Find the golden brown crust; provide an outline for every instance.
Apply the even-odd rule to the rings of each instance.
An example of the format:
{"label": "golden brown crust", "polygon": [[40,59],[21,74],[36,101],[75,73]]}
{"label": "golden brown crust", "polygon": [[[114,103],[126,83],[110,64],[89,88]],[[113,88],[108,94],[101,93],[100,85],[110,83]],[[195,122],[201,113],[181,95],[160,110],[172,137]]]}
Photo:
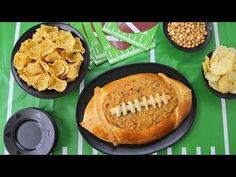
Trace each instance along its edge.
{"label": "golden brown crust", "polygon": [[[108,84],[102,88],[97,87],[93,97],[90,101],[85,111],[83,122],[80,124],[85,128],[98,137],[106,141],[113,143],[113,145],[124,144],[142,144],[150,142],[161,138],[173,130],[178,127],[185,118],[189,112],[191,107],[192,101],[192,97],[191,90],[186,87],[185,85],[178,81],[169,78],[161,73],[157,74],[147,73],[143,73],[141,74],[137,74],[120,79],[115,81]],[[122,129],[109,123],[105,116],[104,111],[102,106],[105,99],[107,95],[123,85],[131,80],[135,78],[140,79],[148,78],[149,79],[153,79],[159,76],[162,78],[169,84],[170,84],[176,93],[178,104],[172,114],[168,117],[163,119],[159,123],[155,124],[149,128],[141,130]]]}
{"label": "golden brown crust", "polygon": [[165,75],[161,73],[157,74],[162,77],[165,81],[172,85],[172,87],[175,91],[177,95],[178,103],[178,105],[175,111],[176,119],[176,127],[180,126],[179,125],[184,119],[190,111],[192,103],[192,95],[191,90],[182,83],[176,80],[171,79],[169,78]]}
{"label": "golden brown crust", "polygon": [[99,118],[99,117],[96,104],[96,98],[99,98],[96,94],[100,88],[96,88],[95,90],[95,94],[94,95],[88,104],[85,111],[84,116],[83,122],[80,123],[81,126],[85,128],[92,133],[98,137],[106,141],[109,141],[110,143],[110,138],[111,134],[106,127]]}

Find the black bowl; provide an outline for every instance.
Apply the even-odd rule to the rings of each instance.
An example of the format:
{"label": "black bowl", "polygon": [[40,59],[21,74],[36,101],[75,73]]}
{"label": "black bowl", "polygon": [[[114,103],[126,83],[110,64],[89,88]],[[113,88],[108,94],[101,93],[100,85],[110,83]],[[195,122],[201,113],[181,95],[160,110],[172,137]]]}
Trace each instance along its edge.
{"label": "black bowl", "polygon": [[[204,72],[202,67],[202,74],[206,84],[208,88],[212,93],[221,98],[230,99],[234,99],[236,98],[236,94],[228,93],[222,94],[224,93],[219,92],[211,87],[208,82],[208,81],[205,77]],[[213,55],[214,50],[210,52],[206,55],[210,58],[208,59],[211,59],[212,53]]]}
{"label": "black bowl", "polygon": [[204,42],[193,48],[187,48],[180,46],[173,41],[170,37],[170,35],[169,35],[167,30],[168,28],[168,23],[170,22],[163,22],[163,27],[164,33],[165,35],[172,45],[178,49],[183,50],[181,51],[191,52],[198,51],[202,49],[207,46],[210,41],[212,36],[212,32],[211,23],[209,22],[205,22],[207,30],[207,35]]}
{"label": "black bowl", "polygon": [[76,78],[73,82],[69,83],[68,84],[66,89],[62,92],[58,92],[54,90],[47,90],[39,92],[39,91],[35,89],[31,86],[29,87],[25,81],[20,78],[16,68],[14,66],[14,57],[16,53],[19,49],[21,45],[21,43],[30,38],[32,38],[33,34],[35,33],[37,28],[40,28],[40,24],[34,26],[28,30],[19,38],[14,47],[12,52],[11,59],[11,67],[12,73],[16,81],[21,88],[25,91],[33,96],[40,98],[49,99],[55,98],[66,95],[74,89],[79,86],[82,81],[87,73],[89,65],[90,55],[89,48],[87,43],[84,37],[76,29],[69,25],[64,23],[41,23],[43,24],[51,26],[57,26],[59,29],[71,32],[74,37],[79,37],[83,46],[85,49],[85,53],[83,54],[84,60],[81,65],[79,73],[79,77]]}

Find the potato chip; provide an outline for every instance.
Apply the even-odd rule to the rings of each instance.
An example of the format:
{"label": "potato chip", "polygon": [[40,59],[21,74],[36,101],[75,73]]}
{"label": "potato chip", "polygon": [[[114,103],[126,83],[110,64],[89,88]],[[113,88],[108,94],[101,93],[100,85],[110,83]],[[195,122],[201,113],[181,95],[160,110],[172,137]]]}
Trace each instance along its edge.
{"label": "potato chip", "polygon": [[64,80],[62,80],[58,78],[53,74],[52,76],[51,74],[51,76],[48,83],[48,88],[49,90],[53,89],[59,92],[61,92],[65,90],[67,86],[67,82]]}
{"label": "potato chip", "polygon": [[211,87],[216,90],[218,90],[218,82],[210,81],[208,81],[208,82],[210,86]]}
{"label": "potato chip", "polygon": [[210,70],[210,60],[208,56],[205,57],[205,62],[208,70]]}
{"label": "potato chip", "polygon": [[236,54],[236,49],[232,47],[231,47],[227,49],[230,49],[228,50]]}
{"label": "potato chip", "polygon": [[67,82],[71,82],[75,80],[75,77],[76,79],[79,75],[79,71],[81,63],[79,60],[78,62],[70,64],[69,65],[69,72],[67,74],[67,79],[68,77]]}
{"label": "potato chip", "polygon": [[26,82],[28,86],[32,86],[34,81],[34,77],[36,77],[31,75],[29,76],[25,75],[27,74],[21,74],[20,77]]}
{"label": "potato chip", "polygon": [[78,37],[74,38],[75,39],[75,43],[73,47],[73,52],[81,52],[82,54],[86,51],[85,50],[82,45],[80,38],[76,38]]}
{"label": "potato chip", "polygon": [[49,64],[49,73],[52,74],[53,74],[58,77],[58,76],[63,74],[65,70],[65,65],[67,65],[67,62],[63,60],[56,60],[53,64]]}
{"label": "potato chip", "polygon": [[32,40],[26,44],[25,45],[25,49],[26,53],[31,59],[35,59],[35,60],[39,58],[41,54],[41,50],[38,42],[33,40]]}
{"label": "potato chip", "polygon": [[202,63],[204,74],[206,74],[210,69],[210,60],[208,56],[205,56],[205,61],[203,62]]}
{"label": "potato chip", "polygon": [[56,43],[58,39],[59,36],[57,32],[50,32],[49,34],[48,32],[48,37],[52,42]]}
{"label": "potato chip", "polygon": [[214,82],[219,80],[220,76],[219,75],[215,75],[209,72],[208,71],[205,75],[206,79],[210,81],[214,81]]}
{"label": "potato chip", "polygon": [[44,59],[46,62],[55,62],[57,60],[61,60],[64,58],[57,52],[59,51],[55,50],[53,52],[48,54]]}
{"label": "potato chip", "polygon": [[22,70],[18,70],[18,71],[20,78],[26,82],[28,86],[29,86],[33,85],[29,82],[29,76],[27,76],[25,72]]}
{"label": "potato chip", "polygon": [[72,51],[73,49],[74,43],[75,45],[75,40],[71,33],[69,32],[64,31],[60,30],[59,35],[57,42],[57,47],[63,49],[67,50],[68,51]]}
{"label": "potato chip", "polygon": [[221,60],[228,60],[233,61],[235,57],[235,52],[234,54],[233,50],[230,50],[224,57],[223,56]]}
{"label": "potato chip", "polygon": [[71,53],[66,53],[66,58],[69,62],[73,63],[71,62],[76,62],[81,61],[82,63],[83,59],[83,56],[78,52],[75,52]]}
{"label": "potato chip", "polygon": [[66,54],[67,54],[66,50],[57,48],[58,49],[56,49],[58,53],[62,58],[60,59],[65,60],[66,60]]}
{"label": "potato chip", "polygon": [[208,68],[206,64],[206,62],[202,62],[202,66],[204,74],[206,74],[208,72]]}
{"label": "potato chip", "polygon": [[20,70],[26,67],[29,62],[30,64],[31,60],[25,53],[20,53],[19,51],[15,54],[14,59],[14,65],[17,70]]}
{"label": "potato chip", "polygon": [[51,57],[51,54],[48,54],[44,59],[43,57],[44,62],[50,63],[54,63],[57,59],[55,57]]}
{"label": "potato chip", "polygon": [[220,46],[216,48],[211,57],[211,63],[218,62],[224,57],[227,55],[230,50],[227,48],[223,46]]}
{"label": "potato chip", "polygon": [[26,47],[32,40],[33,39],[28,39],[22,43],[21,44],[19,51],[19,52],[24,53],[26,53],[28,49],[26,49]]}
{"label": "potato chip", "polygon": [[212,55],[212,59],[213,58],[216,56],[219,56],[217,57],[221,58],[226,55],[229,51],[230,50],[226,47],[224,46],[220,46],[218,47],[214,50],[214,51]]}
{"label": "potato chip", "polygon": [[230,91],[235,89],[236,88],[236,84],[235,80],[234,80],[228,75],[223,75],[219,80],[218,84],[218,88],[220,92],[225,93],[231,92]]}
{"label": "potato chip", "polygon": [[36,75],[44,72],[42,67],[40,63],[40,62],[37,61],[33,63],[30,63],[22,70],[26,73],[30,73],[28,74]]}
{"label": "potato chip", "polygon": [[235,71],[231,71],[226,74],[227,75],[233,80],[236,81],[236,72]]}
{"label": "potato chip", "polygon": [[69,69],[69,64],[68,63],[64,61],[65,62],[61,62],[64,68],[64,72],[62,73],[60,77],[61,79],[66,78],[63,76],[66,76],[69,71],[70,67]]}
{"label": "potato chip", "polygon": [[78,61],[74,63],[73,64],[79,68],[80,68],[82,61]]}
{"label": "potato chip", "polygon": [[236,89],[232,90],[231,89],[230,93],[235,94],[236,94]]}
{"label": "potato chip", "polygon": [[28,86],[32,86],[35,80],[35,76],[36,76],[38,75],[33,75],[29,73],[25,72],[23,71],[25,70],[19,70],[18,72],[21,79],[22,79],[26,82]]}
{"label": "potato chip", "polygon": [[55,45],[50,39],[46,39],[40,43],[40,48],[42,52],[41,53],[42,58],[43,57],[48,54],[52,53],[56,47],[56,43]]}
{"label": "potato chip", "polygon": [[218,61],[219,62],[215,62],[211,63],[211,72],[215,75],[223,75],[230,71],[231,70],[233,65],[233,61],[230,59],[226,57],[230,56],[228,55],[226,56]]}
{"label": "potato chip", "polygon": [[57,33],[59,30],[57,26],[50,26],[42,24],[40,25],[40,29],[41,29],[46,32],[48,33],[55,32]]}
{"label": "potato chip", "polygon": [[34,81],[32,85],[33,85],[34,88],[40,91],[46,90],[48,87],[48,85],[50,77],[48,73],[44,72],[45,73],[41,73],[37,75],[34,77]]}
{"label": "potato chip", "polygon": [[51,40],[52,42],[56,42],[59,36],[58,34],[59,32],[58,27],[55,26],[55,27],[45,25],[41,25],[41,30],[45,31],[47,34],[47,38]]}
{"label": "potato chip", "polygon": [[232,67],[233,71],[236,71],[236,62],[235,62]]}
{"label": "potato chip", "polygon": [[45,71],[49,72],[49,64],[48,66],[47,62],[45,62],[41,60],[40,59],[40,63],[42,67]]}
{"label": "potato chip", "polygon": [[48,36],[47,32],[43,30],[40,28],[38,30],[37,28],[35,35],[34,33],[32,39],[39,42],[39,43],[43,41],[44,39],[48,38]]}

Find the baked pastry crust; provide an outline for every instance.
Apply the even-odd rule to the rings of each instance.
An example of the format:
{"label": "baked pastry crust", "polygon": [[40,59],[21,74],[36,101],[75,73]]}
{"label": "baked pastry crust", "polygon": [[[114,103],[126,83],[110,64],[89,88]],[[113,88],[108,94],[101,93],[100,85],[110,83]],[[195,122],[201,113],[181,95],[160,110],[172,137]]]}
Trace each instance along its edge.
{"label": "baked pastry crust", "polygon": [[[156,74],[150,73],[142,73],[129,76],[112,82],[108,84],[101,88],[97,86],[94,90],[94,95],[88,104],[85,111],[83,120],[80,125],[99,138],[105,141],[110,142],[115,146],[122,144],[142,144],[154,141],[159,139],[166,135],[178,127],[186,117],[189,113],[191,108],[192,102],[192,94],[190,89],[182,83],[176,80],[169,78],[165,74],[161,73]],[[125,127],[125,125],[119,126],[109,120],[115,120],[119,121],[126,118],[125,116],[117,117],[114,115],[107,113],[107,106],[103,105],[107,102],[107,97],[112,94],[116,94],[117,89],[122,88],[124,91],[121,93],[126,92],[124,87],[127,83],[132,85],[132,83],[141,82],[142,80],[146,80],[154,82],[160,80],[165,83],[166,87],[173,92],[171,101],[173,105],[169,113],[158,119],[158,121],[155,120],[158,116],[156,115],[157,109],[165,109],[163,108],[157,108],[155,111],[153,107],[153,113],[151,117],[154,120],[150,126],[144,126],[140,125],[141,128],[135,128]],[[144,110],[140,119],[148,120],[150,115],[147,114],[149,110]],[[126,119],[131,119],[137,117],[140,112],[130,115]],[[143,88],[147,88],[147,86],[143,85]],[[135,80],[137,82],[132,82]]]}

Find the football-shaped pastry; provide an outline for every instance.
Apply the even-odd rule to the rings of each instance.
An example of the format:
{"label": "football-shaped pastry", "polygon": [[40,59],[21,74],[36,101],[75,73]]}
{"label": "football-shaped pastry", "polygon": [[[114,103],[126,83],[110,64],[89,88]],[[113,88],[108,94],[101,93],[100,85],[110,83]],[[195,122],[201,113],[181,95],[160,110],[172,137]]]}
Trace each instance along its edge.
{"label": "football-shaped pastry", "polygon": [[161,73],[157,74],[151,73],[142,73],[129,76],[112,82],[101,88],[97,86],[94,90],[94,94],[92,98],[89,102],[86,108],[83,120],[80,125],[99,138],[105,141],[110,142],[115,146],[122,144],[142,144],[158,140],[172,131],[177,128],[186,117],[190,111],[192,103],[192,93],[190,89],[179,81],[172,79]]}

